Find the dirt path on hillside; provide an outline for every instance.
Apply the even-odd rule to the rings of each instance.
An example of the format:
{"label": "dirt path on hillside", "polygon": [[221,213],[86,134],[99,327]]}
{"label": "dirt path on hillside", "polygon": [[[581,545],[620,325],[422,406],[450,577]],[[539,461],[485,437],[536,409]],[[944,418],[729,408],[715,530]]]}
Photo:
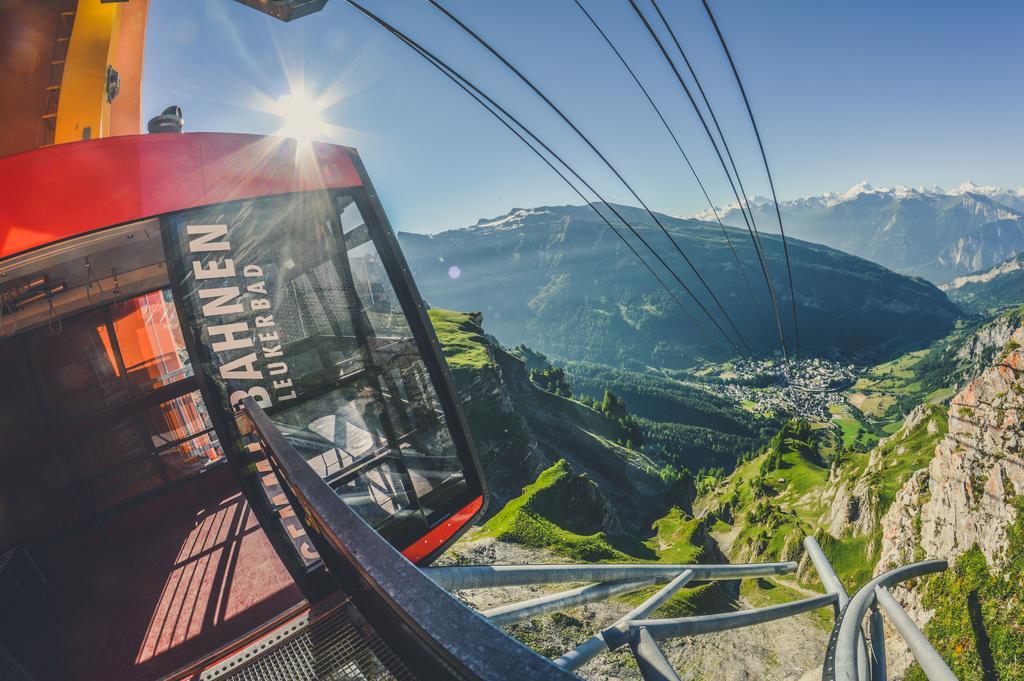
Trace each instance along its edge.
{"label": "dirt path on hillside", "polygon": [[712,537],[718,544],[723,554],[727,556],[731,554],[733,546],[742,528],[740,524],[736,522],[727,533],[711,532]]}
{"label": "dirt path on hillside", "polygon": [[803,586],[796,582],[791,580],[779,577],[768,577],[768,581],[772,582],[801,594],[806,597],[811,598],[824,595],[822,592],[816,591]]}

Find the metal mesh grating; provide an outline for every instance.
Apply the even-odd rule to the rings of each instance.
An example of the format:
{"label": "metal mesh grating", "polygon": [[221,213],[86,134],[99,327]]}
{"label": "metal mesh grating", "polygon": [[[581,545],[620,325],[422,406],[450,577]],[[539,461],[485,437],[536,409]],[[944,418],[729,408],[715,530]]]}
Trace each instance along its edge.
{"label": "metal mesh grating", "polygon": [[417,678],[385,643],[365,624],[357,628],[352,620],[362,621],[361,616],[347,607],[341,607],[220,678],[226,681],[412,681]]}

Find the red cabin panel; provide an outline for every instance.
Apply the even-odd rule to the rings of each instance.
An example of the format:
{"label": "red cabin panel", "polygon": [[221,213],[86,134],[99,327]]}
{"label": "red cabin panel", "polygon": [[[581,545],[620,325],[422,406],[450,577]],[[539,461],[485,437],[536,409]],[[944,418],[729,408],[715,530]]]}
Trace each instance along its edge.
{"label": "red cabin panel", "polygon": [[294,140],[252,135],[220,133],[190,133],[115,137],[53,146],[0,158],[0,187],[5,198],[0,204],[0,259],[98,229],[178,210],[246,198],[318,189],[356,187],[362,184],[347,148],[317,143],[301,151]]}

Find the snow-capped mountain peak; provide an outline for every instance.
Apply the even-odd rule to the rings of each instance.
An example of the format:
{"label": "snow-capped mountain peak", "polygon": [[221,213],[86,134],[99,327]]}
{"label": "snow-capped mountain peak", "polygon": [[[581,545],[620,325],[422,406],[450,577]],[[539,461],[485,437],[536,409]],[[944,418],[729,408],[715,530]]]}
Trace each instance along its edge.
{"label": "snow-capped mountain peak", "polygon": [[[818,195],[806,196],[781,202],[782,206],[808,206],[833,207],[862,196],[891,196],[898,199],[911,198],[918,196],[962,196],[966,194],[976,194],[990,198],[1015,210],[1024,210],[1024,188],[1014,190],[991,186],[980,186],[969,179],[948,192],[938,185],[911,187],[900,185],[878,187],[867,181],[859,182],[843,192],[828,191]],[[752,208],[760,208],[771,205],[771,200],[763,196],[750,196],[747,201]],[[713,221],[715,216],[713,210],[705,209],[687,217],[698,219]],[[739,206],[735,201],[723,207],[715,206],[720,216],[739,210]]]}
{"label": "snow-capped mountain peak", "polygon": [[843,200],[849,200],[866,193],[876,193],[875,187],[867,181],[863,181],[857,184],[856,184],[838,197]]}
{"label": "snow-capped mountain peak", "polygon": [[[1011,190],[965,182],[948,192],[939,187],[877,186],[863,180],[842,192],[831,192],[781,202],[780,209],[788,236],[825,244],[875,261],[901,272],[924,276],[941,283],[955,277],[993,266],[1024,250],[1024,189]],[[752,199],[751,206],[761,231],[777,232],[773,205],[767,200],[764,206]],[[717,209],[724,224],[743,227],[744,221],[737,205]],[[712,211],[704,211],[694,217],[713,221]]]}
{"label": "snow-capped mountain peak", "polygon": [[992,186],[980,186],[969,179],[950,191],[950,195],[961,195],[969,193],[983,195],[997,200],[1009,198],[1014,199],[1024,198],[1024,189],[1008,189]]}

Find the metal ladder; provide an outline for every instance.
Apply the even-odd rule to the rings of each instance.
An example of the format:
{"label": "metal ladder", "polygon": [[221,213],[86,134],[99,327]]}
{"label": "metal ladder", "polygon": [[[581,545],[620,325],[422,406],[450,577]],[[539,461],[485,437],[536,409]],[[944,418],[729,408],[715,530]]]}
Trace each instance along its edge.
{"label": "metal ladder", "polygon": [[39,147],[53,145],[55,139],[56,125],[60,94],[66,60],[76,13],[78,0],[61,0],[60,10],[54,46],[50,62],[49,80],[46,89],[46,106],[40,121]]}

